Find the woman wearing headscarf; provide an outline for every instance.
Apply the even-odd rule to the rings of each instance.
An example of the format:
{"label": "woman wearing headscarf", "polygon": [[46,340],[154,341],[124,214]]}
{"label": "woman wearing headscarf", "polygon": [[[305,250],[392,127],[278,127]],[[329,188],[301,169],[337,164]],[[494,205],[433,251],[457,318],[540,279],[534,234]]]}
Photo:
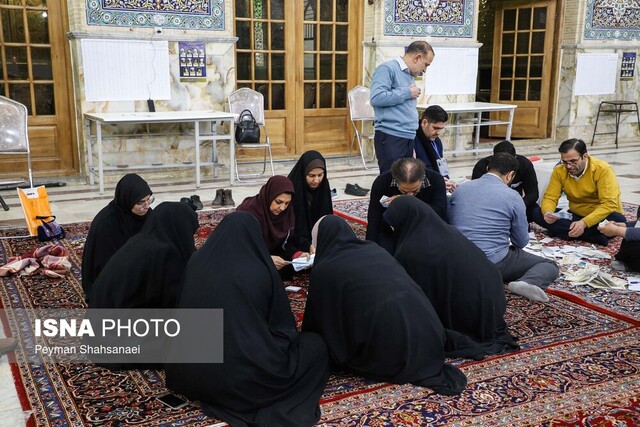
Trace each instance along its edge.
{"label": "woman wearing headscarf", "polygon": [[319,401],[328,377],[328,355],[325,343],[318,334],[304,332],[298,335],[286,291],[267,250],[259,224],[252,215],[242,212],[228,214],[188,264],[179,308],[215,308],[224,310],[224,364],[166,364],[165,369],[168,387],[192,399],[201,401],[203,410],[207,415],[218,418],[234,426],[312,426],[320,417]]}
{"label": "woman wearing headscarf", "polygon": [[84,247],[81,271],[82,286],[85,294],[85,298],[88,302],[94,282],[113,254],[125,244],[129,238],[138,233],[141,229],[151,209],[150,205],[153,201],[152,191],[146,181],[138,175],[133,173],[123,176],[116,186],[114,199],[96,215],[91,224]]}
{"label": "woman wearing headscarf", "polygon": [[392,201],[384,216],[385,221],[393,227],[396,244],[394,256],[421,288],[429,299],[444,327],[468,336],[478,343],[485,354],[497,354],[519,350],[518,344],[508,331],[504,316],[506,309],[506,301],[502,279],[500,273],[493,263],[489,261],[481,250],[458,231],[440,218],[431,207],[412,197],[401,196]]}
{"label": "woman wearing headscarf", "polygon": [[188,260],[195,251],[194,234],[198,227],[197,215],[189,205],[179,202],[164,202],[151,212],[140,233],[128,240],[111,258],[95,282],[89,302],[89,308],[175,308],[180,293],[183,276]]}
{"label": "woman wearing headscarf", "polygon": [[[237,207],[237,211],[245,211],[251,213],[258,221],[262,230],[262,235],[276,268],[280,270],[287,266],[289,261],[300,256],[309,256],[309,254],[302,251],[296,244],[294,235],[295,227],[295,214],[293,209],[290,205],[294,195],[293,183],[286,177],[277,175],[272,177],[261,188],[258,195],[248,197]],[[286,275],[292,274],[288,270]]]}
{"label": "woman wearing headscarf", "polygon": [[303,331],[319,332],[325,340],[335,364],[340,368],[361,376],[399,384],[410,383],[431,388],[441,394],[451,395],[460,393],[466,387],[466,377],[459,369],[445,363],[444,345],[447,338],[443,327],[429,301],[421,290],[387,251],[375,243],[358,239],[347,223],[339,217],[330,215],[322,218],[314,227],[316,252],[314,267],[311,272],[309,290],[302,327]]}
{"label": "woman wearing headscarf", "polygon": [[295,215],[295,234],[297,246],[303,250],[311,253],[315,252],[311,245],[311,230],[314,224],[324,215],[333,214],[330,185],[328,180],[325,159],[319,152],[311,150],[306,152],[302,155],[287,177],[293,182],[296,195],[292,202]]}

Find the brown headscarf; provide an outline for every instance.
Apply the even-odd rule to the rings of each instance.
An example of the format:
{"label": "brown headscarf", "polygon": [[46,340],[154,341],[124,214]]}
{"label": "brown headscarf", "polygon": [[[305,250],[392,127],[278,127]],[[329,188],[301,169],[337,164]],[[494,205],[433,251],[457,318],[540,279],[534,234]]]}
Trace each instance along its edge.
{"label": "brown headscarf", "polygon": [[293,184],[287,177],[277,175],[270,178],[261,188],[258,195],[245,198],[245,200],[238,206],[237,210],[249,212],[255,216],[260,224],[264,240],[270,252],[279,247],[289,236],[292,232],[295,226],[295,216],[294,211],[291,205],[279,215],[274,215],[270,210],[271,203],[279,194],[286,193],[295,194]]}

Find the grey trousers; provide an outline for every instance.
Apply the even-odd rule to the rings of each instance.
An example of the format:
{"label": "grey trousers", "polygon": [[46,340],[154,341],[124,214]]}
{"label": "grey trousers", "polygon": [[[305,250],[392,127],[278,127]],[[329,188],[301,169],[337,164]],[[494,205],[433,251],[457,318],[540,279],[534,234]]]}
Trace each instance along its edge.
{"label": "grey trousers", "polygon": [[523,281],[535,286],[545,289],[559,276],[559,269],[554,261],[535,255],[527,252],[514,246],[510,246],[507,255],[500,261],[495,264],[500,271],[504,282]]}

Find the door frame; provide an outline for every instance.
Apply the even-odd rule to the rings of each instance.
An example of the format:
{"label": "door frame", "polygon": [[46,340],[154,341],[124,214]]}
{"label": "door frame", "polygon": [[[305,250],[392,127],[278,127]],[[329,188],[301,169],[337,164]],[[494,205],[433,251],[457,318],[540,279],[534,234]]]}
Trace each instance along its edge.
{"label": "door frame", "polygon": [[[546,19],[554,19],[554,34],[551,43],[552,52],[551,57],[549,84],[549,98],[547,104],[547,119],[544,125],[545,134],[544,138],[555,138],[556,131],[555,120],[557,113],[557,104],[559,96],[559,84],[560,66],[562,31],[564,20],[565,4],[565,0],[549,0],[549,2],[555,4],[555,11],[553,16],[550,16]],[[501,1],[500,0],[493,2],[494,9],[499,4],[509,3],[516,5],[530,5],[532,2],[525,0],[511,0]],[[500,72],[500,67],[492,67],[492,91],[496,83],[499,84]],[[496,43],[500,43],[494,37],[492,49],[493,49],[492,62],[495,58],[495,53],[497,49]],[[517,101],[508,101],[512,103]]]}

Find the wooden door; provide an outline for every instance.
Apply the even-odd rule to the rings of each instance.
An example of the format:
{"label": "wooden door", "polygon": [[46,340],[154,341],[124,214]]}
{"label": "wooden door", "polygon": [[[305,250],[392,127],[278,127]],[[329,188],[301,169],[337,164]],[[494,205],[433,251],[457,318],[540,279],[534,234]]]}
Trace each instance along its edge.
{"label": "wooden door", "polygon": [[265,98],[265,117],[274,155],[278,157],[296,157],[307,150],[314,149],[326,154],[346,153],[350,136],[347,103],[347,92],[358,83],[358,67],[361,62],[361,2],[344,0],[237,0],[235,4],[235,33],[238,38],[236,46],[237,87],[249,87],[262,93]]}
{"label": "wooden door", "polygon": [[[0,93],[26,105],[29,113],[28,124],[29,142],[32,155],[32,165],[35,176],[61,176],[78,174],[78,161],[73,117],[74,113],[71,97],[69,46],[65,35],[68,25],[66,0],[49,1],[43,0],[5,0],[0,3],[0,87]],[[26,168],[25,156],[0,156],[0,177],[22,176]]]}
{"label": "wooden door", "polygon": [[[550,107],[550,88],[552,77],[552,69],[555,5],[554,1],[516,1],[496,4],[491,101],[501,103],[514,104],[518,106],[515,112],[512,137],[545,138],[547,134]],[[489,135],[505,137],[505,126],[493,128]]]}

